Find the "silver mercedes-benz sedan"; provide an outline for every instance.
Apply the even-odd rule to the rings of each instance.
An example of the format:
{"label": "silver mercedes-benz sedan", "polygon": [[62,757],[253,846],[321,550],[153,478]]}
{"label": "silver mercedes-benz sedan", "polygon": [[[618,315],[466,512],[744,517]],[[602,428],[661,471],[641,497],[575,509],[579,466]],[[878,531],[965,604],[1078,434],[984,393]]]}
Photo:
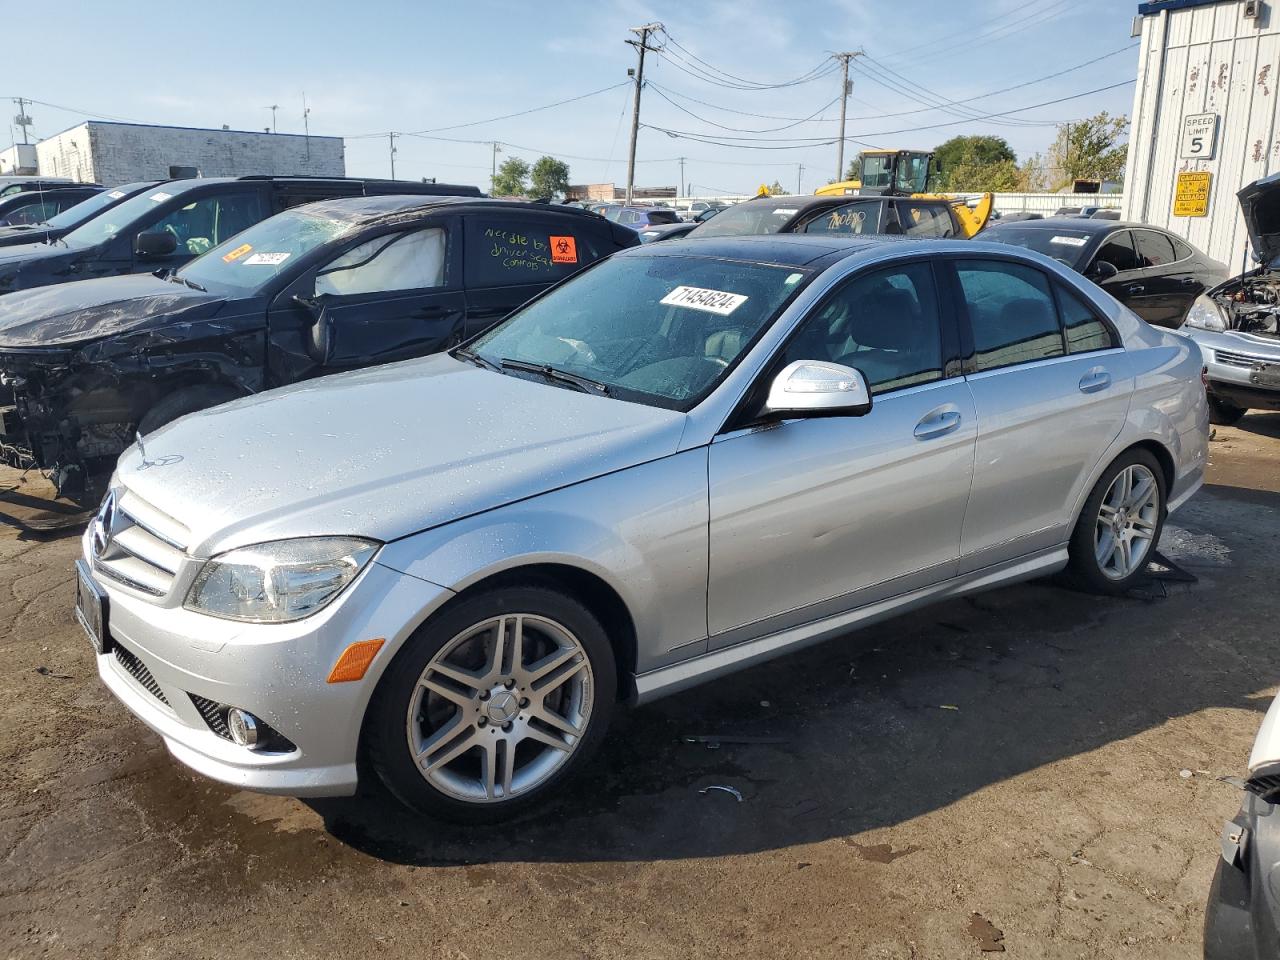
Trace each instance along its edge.
{"label": "silver mercedes-benz sedan", "polygon": [[583,271],[450,354],[331,376],[194,414],[150,435],[123,455],[79,561],[77,613],[95,645],[101,679],[194,770],[244,788],[296,795],[352,794],[361,757],[405,803],[438,816],[501,819],[537,800],[587,760],[619,702],[647,701],[929,602],[1071,567],[1084,585],[1115,594],[1128,588],[1155,550],[1165,518],[1201,486],[1208,434],[1201,354],[1190,340],[1150,327],[1080,276],[1043,256],[1000,243],[786,236],[674,241],[624,252]]}

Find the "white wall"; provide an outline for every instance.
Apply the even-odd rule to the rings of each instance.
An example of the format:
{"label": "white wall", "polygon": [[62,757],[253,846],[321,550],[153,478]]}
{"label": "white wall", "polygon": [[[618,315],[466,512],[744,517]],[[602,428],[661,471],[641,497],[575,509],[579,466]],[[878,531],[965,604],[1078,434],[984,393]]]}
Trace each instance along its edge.
{"label": "white wall", "polygon": [[103,183],[109,186],[132,181],[168,178],[171,165],[194,166],[206,177],[256,174],[345,176],[344,144],[340,138],[320,137],[105,123],[91,121],[42,141],[37,147],[41,174]]}
{"label": "white wall", "polygon": [[[1280,169],[1280,22],[1272,2],[1262,4],[1263,16],[1257,21],[1244,19],[1245,0],[1227,0],[1200,6],[1164,10],[1142,17],[1142,35],[1126,181],[1125,218],[1165,226],[1231,267],[1238,267],[1248,240],[1235,193],[1242,187]],[[1177,172],[1197,170],[1213,173],[1207,218],[1175,217],[1172,212]],[[1216,154],[1213,160],[1191,160],[1180,157],[1184,116],[1211,112],[1220,116]]]}

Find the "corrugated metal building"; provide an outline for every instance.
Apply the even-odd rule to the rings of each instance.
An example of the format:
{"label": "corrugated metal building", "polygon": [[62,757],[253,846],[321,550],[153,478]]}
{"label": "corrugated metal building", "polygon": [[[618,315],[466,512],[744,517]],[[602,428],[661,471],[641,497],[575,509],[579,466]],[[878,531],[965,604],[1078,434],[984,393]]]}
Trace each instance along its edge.
{"label": "corrugated metal building", "polygon": [[40,174],[108,185],[169,177],[171,167],[189,167],[206,177],[252,175],[256,174],[338,176],[345,175],[344,142],[342,138],[256,132],[88,121],[40,141],[36,148]]}
{"label": "corrugated metal building", "polygon": [[[1238,267],[1248,240],[1235,195],[1241,187],[1280,168],[1280,22],[1272,3],[1256,0],[1164,0],[1139,4],[1141,44],[1125,185],[1125,218],[1167,227],[1226,264]],[[1209,173],[1207,203],[1204,197],[1205,178],[1185,175]]]}

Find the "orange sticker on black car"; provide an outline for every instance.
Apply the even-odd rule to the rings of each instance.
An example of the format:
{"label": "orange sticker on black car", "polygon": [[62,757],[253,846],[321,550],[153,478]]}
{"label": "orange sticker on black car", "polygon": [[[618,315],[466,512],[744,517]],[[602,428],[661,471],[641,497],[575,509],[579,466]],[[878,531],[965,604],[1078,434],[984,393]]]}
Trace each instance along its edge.
{"label": "orange sticker on black car", "polygon": [[224,262],[230,263],[242,257],[253,249],[251,244],[245,243],[222,256]]}
{"label": "orange sticker on black car", "polygon": [[576,240],[574,236],[550,236],[549,240],[551,251],[551,258],[553,263],[577,263]]}

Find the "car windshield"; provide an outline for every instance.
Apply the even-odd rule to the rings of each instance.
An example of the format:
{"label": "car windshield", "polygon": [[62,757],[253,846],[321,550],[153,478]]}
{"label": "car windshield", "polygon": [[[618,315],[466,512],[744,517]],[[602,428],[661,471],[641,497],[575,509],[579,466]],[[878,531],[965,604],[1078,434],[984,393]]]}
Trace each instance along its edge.
{"label": "car windshield", "polygon": [[259,222],[200,256],[177,272],[179,277],[212,291],[243,296],[255,293],[294,263],[318,247],[342,236],[357,226],[357,222],[335,218],[299,207]]}
{"label": "car windshield", "polygon": [[101,192],[67,209],[48,220],[47,225],[56,229],[73,229],[119,201],[136,187],[130,186],[120,188]]}
{"label": "car windshield", "polygon": [[113,239],[116,235],[148,214],[158,205],[174,195],[173,190],[165,190],[166,185],[162,184],[153,189],[146,190],[97,215],[66,235],[63,240],[68,246],[81,248],[95,246]]}
{"label": "car windshield", "polygon": [[751,201],[738,204],[722,211],[698,227],[692,235],[700,238],[770,234],[778,233],[799,211],[796,197],[773,202]]}
{"label": "car windshield", "polygon": [[1053,258],[1076,270],[1082,269],[1085,259],[1085,253],[1095,233],[1056,226],[1049,228],[1009,224],[994,226],[982,232],[978,239],[1002,242],[1027,248]]}
{"label": "car windshield", "polygon": [[701,401],[810,277],[808,270],[689,255],[633,255],[609,259],[550,291],[474,341],[460,354],[475,353],[488,365],[499,367],[505,362],[538,368],[519,375],[560,372],[595,382],[599,391],[618,398],[685,411]]}

